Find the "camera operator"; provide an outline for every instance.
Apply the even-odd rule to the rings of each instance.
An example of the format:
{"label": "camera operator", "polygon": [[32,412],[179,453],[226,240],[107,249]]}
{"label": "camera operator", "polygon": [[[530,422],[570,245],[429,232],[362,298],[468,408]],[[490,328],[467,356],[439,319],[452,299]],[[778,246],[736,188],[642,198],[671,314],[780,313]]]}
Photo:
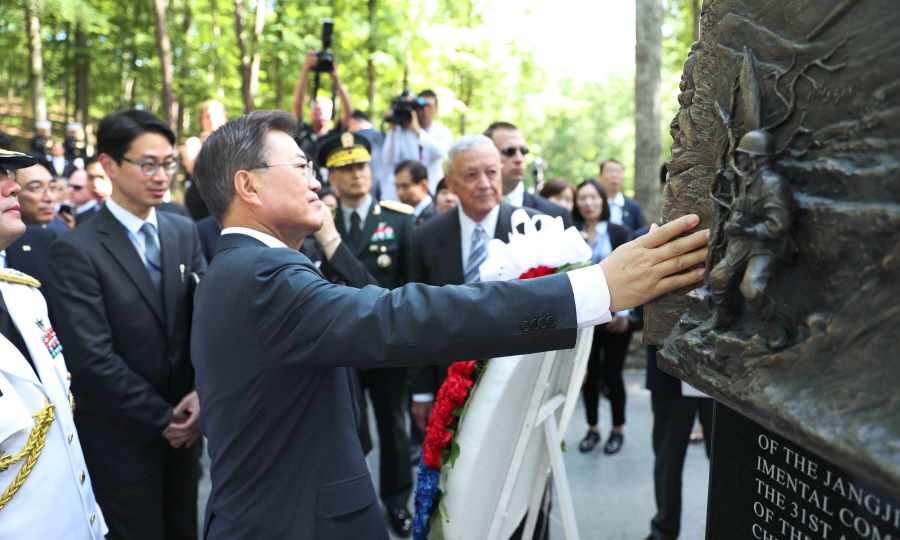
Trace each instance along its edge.
{"label": "camera operator", "polygon": [[354,109],[351,99],[339,76],[337,61],[333,60],[333,69],[330,73],[335,89],[341,105],[341,114],[339,122],[335,126],[331,126],[334,103],[330,98],[323,96],[316,96],[310,114],[310,119],[308,123],[303,115],[309,78],[309,72],[315,68],[319,62],[319,57],[316,51],[308,51],[301,74],[294,91],[294,97],[292,113],[301,122],[300,130],[296,139],[298,144],[307,156],[318,156],[321,141],[331,134],[347,131]]}
{"label": "camera operator", "polygon": [[414,114],[410,114],[408,123],[394,118],[396,112],[393,105],[387,114],[386,119],[392,125],[386,136],[383,151],[384,163],[389,170],[394,170],[402,161],[415,160],[425,165],[428,171],[429,188],[432,195],[435,188],[444,176],[442,163],[454,138],[450,130],[434,120],[438,111],[437,95],[432,90],[424,90],[417,95],[421,100],[414,108]]}

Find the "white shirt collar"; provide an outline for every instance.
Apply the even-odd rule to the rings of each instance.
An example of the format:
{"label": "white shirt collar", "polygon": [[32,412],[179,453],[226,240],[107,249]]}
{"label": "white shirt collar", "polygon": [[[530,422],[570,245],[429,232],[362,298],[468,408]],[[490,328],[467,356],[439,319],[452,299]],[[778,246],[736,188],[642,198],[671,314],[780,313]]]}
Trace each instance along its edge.
{"label": "white shirt collar", "polygon": [[512,205],[518,207],[524,207],[524,195],[525,193],[524,182],[520,181],[517,185],[511,192],[504,196],[507,202]]}
{"label": "white shirt collar", "polygon": [[342,215],[344,222],[345,230],[349,232],[351,227],[351,214],[355,212],[359,215],[361,228],[363,228],[373,201],[373,198],[367,194],[363,202],[359,206],[354,209],[342,204],[340,206],[342,210]]}
{"label": "white shirt collar", "polygon": [[143,220],[119,205],[110,196],[105,204],[114,217],[129,231],[136,237],[145,222],[153,224],[158,232],[158,224],[156,212],[154,207],[150,207],[150,212],[146,219]]}
{"label": "white shirt collar", "polygon": [[265,244],[271,248],[289,248],[286,244],[280,240],[266,233],[254,229],[243,227],[228,227],[221,231],[221,235],[230,234],[243,234],[256,239]]}
{"label": "white shirt collar", "polygon": [[92,199],[77,208],[77,212],[80,213],[90,209],[94,207],[98,204],[96,199]]}
{"label": "white shirt collar", "polygon": [[610,204],[615,204],[615,205],[620,207],[624,207],[625,199],[625,198],[622,192],[619,192],[616,196],[610,199],[609,200]]}
{"label": "white shirt collar", "polygon": [[425,195],[427,196],[415,206],[413,212],[413,218],[417,218],[426,207],[431,204],[433,199],[430,195]]}

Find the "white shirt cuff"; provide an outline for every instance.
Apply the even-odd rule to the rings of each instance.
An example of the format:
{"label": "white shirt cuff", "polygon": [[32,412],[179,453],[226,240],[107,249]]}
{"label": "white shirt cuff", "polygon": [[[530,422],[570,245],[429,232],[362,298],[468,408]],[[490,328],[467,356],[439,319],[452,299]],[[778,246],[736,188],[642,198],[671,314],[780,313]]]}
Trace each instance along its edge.
{"label": "white shirt cuff", "polygon": [[433,393],[417,393],[412,395],[412,402],[433,402],[435,398]]}
{"label": "white shirt cuff", "polygon": [[574,295],[576,314],[577,328],[582,329],[611,321],[609,289],[602,268],[598,265],[593,265],[588,267],[575,270],[566,273],[570,280]]}

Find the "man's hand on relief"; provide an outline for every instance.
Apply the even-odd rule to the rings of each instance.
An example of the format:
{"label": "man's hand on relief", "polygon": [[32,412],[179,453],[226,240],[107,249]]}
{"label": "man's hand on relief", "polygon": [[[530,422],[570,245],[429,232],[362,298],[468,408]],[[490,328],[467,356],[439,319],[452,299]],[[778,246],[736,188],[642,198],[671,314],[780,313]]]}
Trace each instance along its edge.
{"label": "man's hand on relief", "polygon": [[612,254],[599,263],[606,277],[610,295],[610,311],[615,312],[639,306],[665,293],[700,281],[705,273],[702,268],[683,273],[687,269],[706,261],[709,230],[702,230],[681,238],[675,238],[699,225],[699,216],[687,215],[660,227],[652,225],[649,233],[616,249]]}
{"label": "man's hand on relief", "polygon": [[173,448],[179,448],[185,444],[188,448],[200,437],[199,418],[200,410],[199,399],[196,391],[193,391],[185,396],[173,410],[173,420],[162,434]]}

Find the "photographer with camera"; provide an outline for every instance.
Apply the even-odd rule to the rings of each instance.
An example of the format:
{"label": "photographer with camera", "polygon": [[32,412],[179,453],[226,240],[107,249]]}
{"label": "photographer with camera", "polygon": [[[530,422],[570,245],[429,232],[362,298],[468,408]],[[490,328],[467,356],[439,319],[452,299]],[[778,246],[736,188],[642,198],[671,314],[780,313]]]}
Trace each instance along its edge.
{"label": "photographer with camera", "polygon": [[[347,131],[354,109],[351,99],[339,76],[337,62],[328,47],[330,43],[330,34],[321,51],[308,51],[301,74],[294,91],[292,113],[301,122],[300,130],[296,139],[298,144],[307,156],[318,156],[321,141],[329,135]],[[340,99],[341,113],[339,122],[332,127],[334,104],[331,98],[316,95],[310,111],[310,119],[308,123],[303,115],[310,70],[316,72],[316,92],[318,88],[318,73],[328,72],[333,82],[333,93]],[[323,174],[320,179],[326,180]]]}
{"label": "photographer with camera", "polygon": [[452,132],[446,127],[434,120],[438,111],[438,103],[436,94],[430,90],[421,91],[416,97],[412,97],[408,88],[397,98],[392,101],[391,108],[386,115],[386,121],[392,125],[386,136],[383,151],[384,163],[389,170],[394,170],[402,161],[413,160],[421,162],[428,170],[429,189],[432,196],[435,188],[444,176],[442,163],[454,138]]}

